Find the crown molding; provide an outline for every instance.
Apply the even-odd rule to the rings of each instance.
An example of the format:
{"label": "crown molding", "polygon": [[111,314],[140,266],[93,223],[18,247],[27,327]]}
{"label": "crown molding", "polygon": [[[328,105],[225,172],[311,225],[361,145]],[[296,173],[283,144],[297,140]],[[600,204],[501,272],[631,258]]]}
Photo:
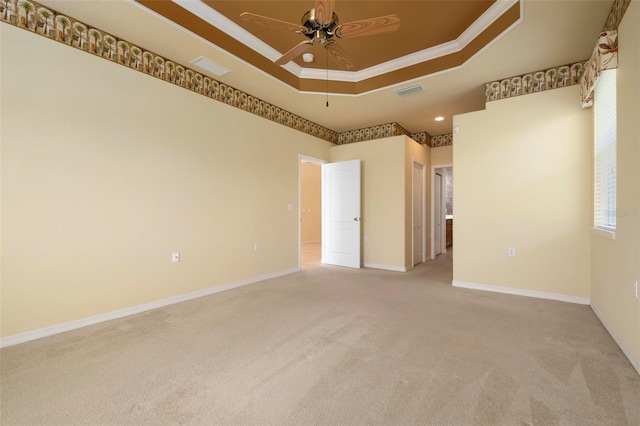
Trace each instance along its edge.
{"label": "crown molding", "polygon": [[[358,71],[351,72],[347,71],[323,70],[312,68],[304,68],[293,62],[289,63],[282,67],[300,79],[324,79],[328,77],[330,80],[356,83],[413,65],[431,60],[458,52],[464,48],[514,5],[520,3],[521,0],[498,0],[455,40],[426,49]],[[176,4],[237,40],[266,58],[274,62],[282,54],[200,0],[171,0]],[[516,25],[512,25],[507,31],[513,29]],[[517,24],[522,21],[522,17],[515,23]]]}

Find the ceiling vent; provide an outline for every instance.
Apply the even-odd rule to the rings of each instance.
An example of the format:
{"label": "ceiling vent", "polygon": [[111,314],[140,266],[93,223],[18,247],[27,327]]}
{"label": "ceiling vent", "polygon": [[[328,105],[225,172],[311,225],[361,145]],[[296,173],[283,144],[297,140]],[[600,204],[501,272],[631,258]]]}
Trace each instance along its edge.
{"label": "ceiling vent", "polygon": [[406,96],[415,93],[420,92],[424,90],[421,84],[418,84],[410,86],[394,90],[395,93],[400,96]]}
{"label": "ceiling vent", "polygon": [[231,71],[230,70],[218,64],[203,56],[201,56],[191,61],[191,65],[192,64],[202,69],[210,72],[218,76],[221,76]]}

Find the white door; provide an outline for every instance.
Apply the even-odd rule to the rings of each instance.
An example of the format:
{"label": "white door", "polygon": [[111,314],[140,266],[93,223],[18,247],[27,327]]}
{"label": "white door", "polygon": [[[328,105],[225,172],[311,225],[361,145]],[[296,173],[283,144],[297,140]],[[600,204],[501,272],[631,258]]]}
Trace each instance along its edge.
{"label": "white door", "polygon": [[442,233],[443,227],[441,211],[442,211],[442,175],[438,173],[435,173],[434,178],[434,206],[433,210],[434,214],[434,254],[437,255],[442,253]]}
{"label": "white door", "polygon": [[361,167],[360,160],[351,160],[351,161],[323,164],[323,192],[322,205],[324,210],[323,219],[323,262],[327,264],[357,268],[361,268],[361,249],[360,245],[361,235],[360,209],[361,205],[360,195],[361,191]]}
{"label": "white door", "polygon": [[415,265],[422,262],[423,254],[422,222],[423,220],[423,188],[422,184],[423,180],[423,166],[414,162],[413,167],[412,194],[413,214],[413,265]]}

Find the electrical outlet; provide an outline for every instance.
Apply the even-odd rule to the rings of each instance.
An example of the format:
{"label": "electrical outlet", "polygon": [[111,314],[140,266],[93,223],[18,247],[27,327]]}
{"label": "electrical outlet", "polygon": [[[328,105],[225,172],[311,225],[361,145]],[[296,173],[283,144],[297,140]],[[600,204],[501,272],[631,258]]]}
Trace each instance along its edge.
{"label": "electrical outlet", "polygon": [[180,253],[178,252],[173,252],[172,255],[172,263],[176,263],[180,261]]}
{"label": "electrical outlet", "polygon": [[634,280],[636,281],[633,284],[632,289],[634,297],[634,298],[638,299],[638,280]]}
{"label": "electrical outlet", "polygon": [[508,256],[510,257],[514,257],[516,254],[516,249],[514,248],[508,248]]}
{"label": "electrical outlet", "polygon": [[254,242],[254,251],[257,251],[255,252],[259,251],[259,242]]}

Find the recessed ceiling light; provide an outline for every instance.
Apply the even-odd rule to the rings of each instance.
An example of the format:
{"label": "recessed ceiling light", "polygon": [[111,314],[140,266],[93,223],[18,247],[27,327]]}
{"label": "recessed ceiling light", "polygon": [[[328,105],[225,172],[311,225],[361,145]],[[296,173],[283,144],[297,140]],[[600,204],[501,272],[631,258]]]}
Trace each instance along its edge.
{"label": "recessed ceiling light", "polygon": [[435,118],[435,121],[443,121],[444,119],[444,117],[443,116],[439,116]]}

